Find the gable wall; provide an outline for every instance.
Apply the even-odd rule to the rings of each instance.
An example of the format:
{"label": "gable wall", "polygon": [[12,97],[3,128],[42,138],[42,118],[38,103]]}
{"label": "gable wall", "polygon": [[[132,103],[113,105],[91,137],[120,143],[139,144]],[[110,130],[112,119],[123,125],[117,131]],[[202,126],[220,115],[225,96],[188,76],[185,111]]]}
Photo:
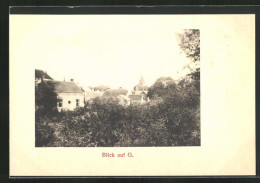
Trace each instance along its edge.
{"label": "gable wall", "polygon": [[[58,97],[62,99],[62,105],[64,106],[60,107],[59,107],[58,103],[57,105],[58,109],[60,112],[62,109],[65,110],[74,110],[76,107],[76,99],[79,99],[79,107],[84,107],[84,94],[83,92],[81,93],[58,93]],[[70,105],[69,103],[70,100]]]}

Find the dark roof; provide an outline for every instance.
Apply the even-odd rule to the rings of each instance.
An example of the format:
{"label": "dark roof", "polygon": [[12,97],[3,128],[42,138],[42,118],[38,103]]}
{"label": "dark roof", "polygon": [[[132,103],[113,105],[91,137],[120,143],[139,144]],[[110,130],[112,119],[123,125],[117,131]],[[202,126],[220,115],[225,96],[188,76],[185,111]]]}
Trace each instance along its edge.
{"label": "dark roof", "polygon": [[129,95],[128,98],[129,96],[130,100],[141,100],[142,99],[142,95]]}
{"label": "dark roof", "polygon": [[47,85],[55,89],[53,90],[58,93],[80,93],[84,92],[84,90],[78,86],[73,82],[72,81],[68,82],[64,81],[44,81]]}
{"label": "dark roof", "polygon": [[53,78],[51,78],[48,74],[41,70],[35,69],[35,78],[42,78],[42,77],[46,79],[50,79],[53,80]]}

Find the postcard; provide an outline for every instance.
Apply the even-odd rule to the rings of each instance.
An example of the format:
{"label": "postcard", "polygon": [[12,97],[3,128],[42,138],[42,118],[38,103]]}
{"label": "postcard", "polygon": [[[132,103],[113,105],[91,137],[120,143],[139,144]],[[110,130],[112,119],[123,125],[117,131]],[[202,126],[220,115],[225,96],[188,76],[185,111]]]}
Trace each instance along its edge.
{"label": "postcard", "polygon": [[10,14],[10,31],[9,35],[10,45],[10,176],[197,176],[220,175],[256,175],[255,163],[255,14],[205,15],[176,15],[172,14],[162,15],[157,14],[143,15],[62,15]]}

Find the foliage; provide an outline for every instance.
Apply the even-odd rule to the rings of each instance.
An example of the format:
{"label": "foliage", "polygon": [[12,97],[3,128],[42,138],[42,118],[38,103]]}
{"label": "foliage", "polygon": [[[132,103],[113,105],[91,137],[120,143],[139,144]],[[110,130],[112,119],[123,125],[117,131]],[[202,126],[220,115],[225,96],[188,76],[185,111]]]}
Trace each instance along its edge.
{"label": "foliage", "polygon": [[121,88],[117,88],[119,89],[109,89],[104,92],[103,97],[115,97],[121,95],[126,95],[128,92],[128,90]]}
{"label": "foliage", "polygon": [[40,84],[35,83],[35,106],[36,114],[41,113],[39,114],[44,114],[49,115],[57,112],[57,103],[59,100],[57,95],[52,87],[48,86],[43,82],[39,83]]}
{"label": "foliage", "polygon": [[166,96],[170,93],[171,93],[176,90],[177,86],[174,81],[171,77],[160,77],[160,78],[156,80],[154,84],[149,88],[148,93],[148,97],[152,99],[159,98],[157,97],[162,97]]}
{"label": "foliage", "polygon": [[198,29],[185,29],[183,34],[178,34],[179,40],[179,45],[181,49],[186,55],[189,58],[194,62],[199,62],[200,60],[200,30]]}
{"label": "foliage", "polygon": [[[46,134],[40,136],[47,141],[42,146],[80,147],[94,147],[99,146],[103,147],[124,146],[171,146],[200,145],[199,110],[198,101],[193,99],[191,93],[193,90],[188,91],[185,95],[172,94],[167,96],[162,102],[156,103],[148,103],[144,105],[131,105],[127,107],[121,106],[115,98],[95,98],[92,102],[87,104],[84,108],[79,108],[74,111],[69,111],[61,113],[57,116],[47,119],[41,119],[39,131]],[[43,130],[44,126],[47,129]]]}
{"label": "foliage", "polygon": [[200,77],[200,69],[199,65],[200,61],[200,30],[198,29],[185,29],[183,34],[178,34],[180,50],[181,48],[182,52],[184,52],[189,59],[191,59],[191,60],[193,64],[193,69],[191,66],[187,65],[187,66],[190,70],[191,73],[190,74],[191,78],[197,81],[199,81]]}
{"label": "foliage", "polygon": [[35,146],[38,147],[48,146],[48,144],[52,143],[54,139],[54,129],[49,126],[49,118],[45,116],[38,116],[36,119],[36,125],[35,130],[36,128],[35,138],[36,136]]}
{"label": "foliage", "polygon": [[48,86],[43,82],[39,83],[35,81],[35,119],[36,123],[35,134],[36,139],[35,143],[36,147],[43,146],[48,146],[46,145],[53,141],[54,135],[54,129],[49,126],[50,116],[54,116],[58,114],[57,107],[57,103],[59,100],[56,93],[55,94],[54,89]]}

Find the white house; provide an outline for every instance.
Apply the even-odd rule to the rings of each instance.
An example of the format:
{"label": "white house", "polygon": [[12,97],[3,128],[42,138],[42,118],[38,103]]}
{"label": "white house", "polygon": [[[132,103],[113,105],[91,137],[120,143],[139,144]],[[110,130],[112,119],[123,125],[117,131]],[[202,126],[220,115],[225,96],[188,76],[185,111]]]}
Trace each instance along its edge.
{"label": "white house", "polygon": [[56,81],[50,80],[44,82],[49,86],[53,88],[54,92],[56,92],[58,96],[58,98],[62,101],[59,101],[57,105],[58,111],[67,110],[73,110],[78,107],[84,107],[84,90],[78,86],[75,82],[71,81]]}

